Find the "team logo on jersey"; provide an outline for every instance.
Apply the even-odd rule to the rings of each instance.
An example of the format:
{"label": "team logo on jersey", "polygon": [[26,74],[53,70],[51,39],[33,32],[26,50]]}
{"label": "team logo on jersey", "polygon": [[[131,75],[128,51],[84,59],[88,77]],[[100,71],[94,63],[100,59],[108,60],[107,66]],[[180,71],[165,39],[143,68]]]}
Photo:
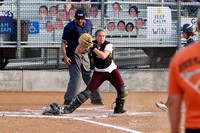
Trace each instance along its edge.
{"label": "team logo on jersey", "polygon": [[193,89],[200,94],[200,68],[190,72],[181,73],[180,77],[181,75],[181,77],[186,83],[187,84]]}

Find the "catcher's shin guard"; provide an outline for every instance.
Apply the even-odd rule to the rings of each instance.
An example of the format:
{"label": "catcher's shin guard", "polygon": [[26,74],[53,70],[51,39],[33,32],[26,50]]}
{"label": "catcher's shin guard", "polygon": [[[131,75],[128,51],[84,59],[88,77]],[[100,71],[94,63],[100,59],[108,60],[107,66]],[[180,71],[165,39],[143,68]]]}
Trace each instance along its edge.
{"label": "catcher's shin guard", "polygon": [[64,114],[70,114],[71,113],[85,102],[91,95],[92,94],[90,90],[87,89],[83,91],[79,94],[77,96],[69,105],[64,108]]}
{"label": "catcher's shin guard", "polygon": [[120,88],[120,89],[117,94],[117,98],[124,99],[125,99],[125,98],[128,94],[128,88],[124,85],[123,84]]}
{"label": "catcher's shin guard", "polygon": [[118,92],[116,100],[116,105],[114,109],[114,114],[119,114],[127,112],[127,111],[123,109],[125,101],[125,99],[128,94],[128,90],[126,86],[124,85],[122,86],[121,86],[120,90]]}
{"label": "catcher's shin guard", "polygon": [[116,98],[116,105],[114,109],[114,114],[119,114],[127,112],[127,111],[123,109],[125,101],[125,99],[122,99]]}

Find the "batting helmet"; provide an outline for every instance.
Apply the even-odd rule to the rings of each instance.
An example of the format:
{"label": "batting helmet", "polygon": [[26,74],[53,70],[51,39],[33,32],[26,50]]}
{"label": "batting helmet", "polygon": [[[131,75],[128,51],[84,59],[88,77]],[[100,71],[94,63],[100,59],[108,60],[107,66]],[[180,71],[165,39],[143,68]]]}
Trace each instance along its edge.
{"label": "batting helmet", "polygon": [[186,24],[188,23],[184,24],[182,28],[181,27],[181,31],[186,31],[188,36],[193,36],[196,30],[194,26],[191,24]]}

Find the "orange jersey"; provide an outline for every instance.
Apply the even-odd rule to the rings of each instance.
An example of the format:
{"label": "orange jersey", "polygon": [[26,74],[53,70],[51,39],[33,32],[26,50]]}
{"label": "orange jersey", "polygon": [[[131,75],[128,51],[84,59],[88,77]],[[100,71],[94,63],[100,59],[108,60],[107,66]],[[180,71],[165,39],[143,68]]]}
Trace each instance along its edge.
{"label": "orange jersey", "polygon": [[174,56],[170,64],[169,75],[168,90],[169,94],[183,94],[184,101],[186,105],[186,118],[185,127],[187,128],[196,129],[200,129],[200,42],[197,42],[177,52]]}

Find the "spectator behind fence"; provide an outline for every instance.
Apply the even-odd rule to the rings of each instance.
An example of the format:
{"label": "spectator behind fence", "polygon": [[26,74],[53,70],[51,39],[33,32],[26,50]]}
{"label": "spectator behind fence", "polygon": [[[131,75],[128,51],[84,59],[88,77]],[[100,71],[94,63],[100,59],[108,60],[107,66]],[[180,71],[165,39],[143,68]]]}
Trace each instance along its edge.
{"label": "spectator behind fence", "polygon": [[61,10],[59,13],[59,17],[63,22],[63,24],[65,20],[66,22],[68,18],[67,11],[65,10]]}
{"label": "spectator behind fence", "polygon": [[133,23],[130,22],[126,24],[126,30],[128,33],[129,35],[129,39],[130,37],[130,33],[133,31],[134,27]]}
{"label": "spectator behind fence", "polygon": [[[92,73],[90,68],[90,63],[87,50],[81,54],[75,54],[74,52],[77,46],[79,45],[78,40],[81,35],[81,34],[86,33],[92,34],[92,23],[89,19],[85,19],[85,13],[82,9],[78,9],[75,14],[75,20],[72,21],[67,24],[64,28],[61,45],[62,53],[64,57],[63,61],[67,64],[69,65],[69,69],[70,81],[69,79],[67,90],[64,96],[64,104],[67,105],[76,97],[79,92],[81,84],[81,79],[83,79],[83,80],[86,85],[89,83],[91,76]],[[91,103],[94,104],[103,104],[103,102],[98,88],[91,96]],[[67,49],[66,47],[67,44]]]}
{"label": "spectator behind fence", "polygon": [[114,31],[115,29],[115,23],[113,22],[109,22],[107,25],[107,29],[110,31]]}
{"label": "spectator behind fence", "polygon": [[47,21],[45,27],[46,31],[49,32],[49,36],[51,36],[51,32],[54,30],[54,26],[52,22],[51,21]]}
{"label": "spectator behind fence", "polygon": [[[185,107],[184,111],[185,115],[185,123],[184,125],[185,129],[185,133],[200,133],[200,91],[199,87],[200,79],[200,72],[199,74],[200,68],[200,42],[198,41],[190,45],[183,49],[178,51],[173,57],[171,62],[170,63],[169,71],[168,92],[170,96],[169,101],[169,117],[171,128],[171,133],[180,133],[181,131],[181,120],[183,120],[182,109],[182,104],[184,100]],[[198,13],[197,24],[197,28],[199,32],[200,24],[200,17]]]}
{"label": "spectator behind fence", "polygon": [[113,5],[113,11],[115,15],[115,18],[118,19],[120,10],[122,10],[122,6],[117,2],[113,3],[112,7]]}
{"label": "spectator behind fence", "polygon": [[72,8],[70,9],[68,15],[69,13],[69,19],[70,21],[74,20],[75,16],[76,9]]}
{"label": "spectator behind fence", "polygon": [[114,22],[110,22],[107,24],[107,28],[110,32],[110,36],[112,37],[112,31],[116,30],[115,29],[115,23]]}
{"label": "spectator behind fence", "polygon": [[57,34],[59,37],[60,33],[60,30],[64,29],[63,28],[63,21],[59,18],[58,17],[55,23],[55,27],[57,30]]}
{"label": "spectator behind fence", "polygon": [[49,10],[50,15],[53,17],[53,21],[54,21],[56,14],[57,16],[58,11],[58,7],[56,6],[51,6]]}
{"label": "spectator behind fence", "polygon": [[91,7],[89,11],[90,11],[90,16],[94,17],[95,18],[98,14],[98,8],[96,7]]}
{"label": "spectator behind fence", "polygon": [[136,16],[137,16],[140,11],[137,10],[139,9],[135,6],[131,6],[129,9],[129,14],[132,18],[133,22],[135,17]]}
{"label": "spectator behind fence", "polygon": [[137,31],[137,36],[141,35],[140,34],[140,31],[142,28],[144,24],[144,20],[142,18],[138,18],[135,22],[135,24]]}
{"label": "spectator behind fence", "polygon": [[121,37],[122,37],[122,33],[125,29],[125,22],[123,21],[119,21],[117,25],[117,28],[120,33],[121,33]]}
{"label": "spectator behind fence", "polygon": [[[81,4],[77,4],[73,3],[75,4],[71,4],[71,7],[77,9],[81,9],[85,11],[86,17],[87,17],[91,16],[89,14],[89,10],[91,6],[89,3],[85,4],[87,3]],[[68,0],[68,2],[88,2],[91,0]]]}
{"label": "spectator behind fence", "polygon": [[69,12],[69,11],[71,8],[72,7],[71,4],[66,3],[64,6],[64,7],[67,12]]}
{"label": "spectator behind fence", "polygon": [[39,11],[40,16],[43,18],[43,23],[45,19],[46,16],[47,18],[48,12],[48,7],[44,5],[42,6],[40,6]]}
{"label": "spectator behind fence", "polygon": [[[193,5],[188,5],[187,10],[188,8],[188,13],[189,17],[196,17],[197,15],[198,10],[199,6]],[[196,0],[187,0],[187,2],[191,2],[195,4],[196,3],[200,3]]]}
{"label": "spectator behind fence", "polygon": [[[107,4],[104,4],[104,16],[107,17]],[[101,9],[102,4],[101,6],[101,4],[93,4],[90,6],[94,7],[98,7],[96,8]],[[101,0],[91,0],[91,2],[101,2]],[[107,2],[109,0],[104,0],[104,2]]]}

